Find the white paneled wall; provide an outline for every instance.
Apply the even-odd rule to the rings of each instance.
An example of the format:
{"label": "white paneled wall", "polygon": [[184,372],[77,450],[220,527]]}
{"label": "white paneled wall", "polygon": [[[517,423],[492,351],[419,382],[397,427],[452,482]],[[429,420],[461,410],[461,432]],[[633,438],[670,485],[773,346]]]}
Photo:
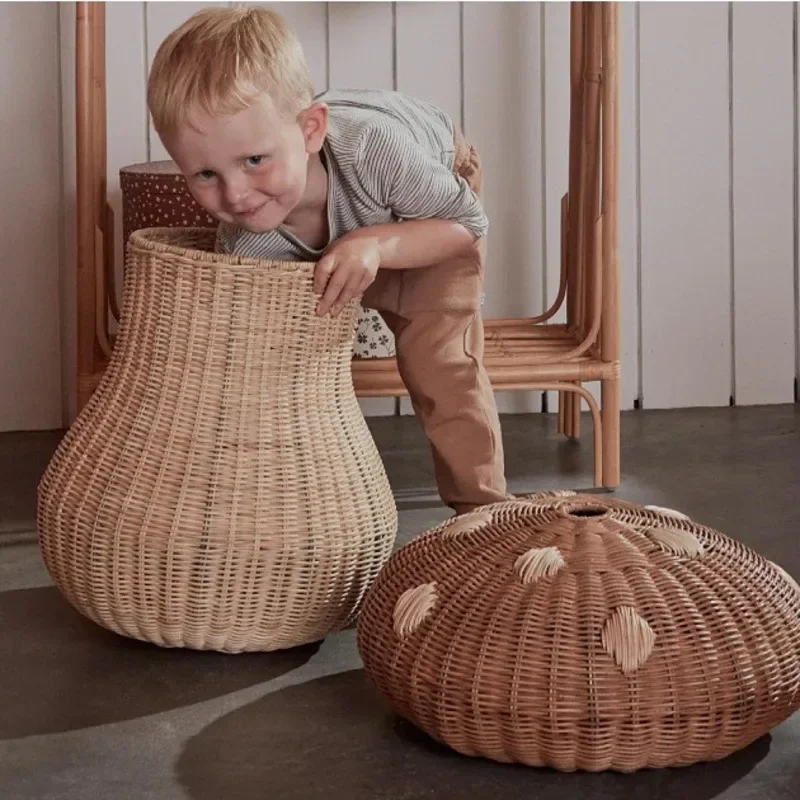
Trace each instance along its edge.
{"label": "white paneled wall", "polygon": [[[798,366],[797,196],[796,4],[746,3],[623,3],[621,20],[620,229],[623,407],[673,407],[790,402]],[[557,290],[560,257],[559,204],[567,185],[569,6],[565,3],[286,3],[273,3],[298,30],[318,88],[358,86],[396,88],[433,100],[451,113],[482,152],[485,168],[485,203],[492,222],[487,270],[486,316],[528,315],[545,309]],[[62,309],[67,324],[59,337],[59,288],[53,271],[59,255],[48,239],[23,236],[26,223],[57,229],[58,136],[45,120],[57,105],[57,59],[49,57],[58,32],[55,6],[48,4],[0,4],[4,93],[3,138],[23,142],[3,164],[5,195],[3,219],[8,229],[0,289],[0,361],[4,390],[0,396],[0,429],[57,426],[60,416],[59,345],[70,357],[73,337],[71,209],[74,203],[73,5],[61,6],[61,56],[66,220]],[[146,72],[162,37],[204,3],[131,2],[107,4],[108,73],[109,193],[119,216],[118,170],[123,165],[167,156],[148,122],[145,107]],[[510,394],[499,399],[502,411],[540,409],[536,394]],[[391,413],[393,401],[366,403],[369,413]]]}
{"label": "white paneled wall", "polygon": [[640,8],[641,261],[642,372],[644,401],[648,406],[725,405],[731,397],[731,261],[730,155],[728,5],[721,3],[694,3],[688,8],[675,3],[643,4]]}
{"label": "white paneled wall", "polygon": [[3,237],[0,252],[0,431],[59,427],[62,423],[60,287],[61,185],[58,30],[58,5],[51,3],[0,3],[0,207],[0,231]]}
{"label": "white paneled wall", "polygon": [[620,20],[619,42],[620,52],[619,93],[619,144],[620,148],[619,171],[619,220],[618,243],[620,270],[621,381],[621,395],[624,408],[630,408],[641,395],[640,379],[641,369],[639,346],[639,281],[638,277],[639,257],[639,144],[638,63],[639,41],[639,8],[625,5]]}
{"label": "white paneled wall", "polygon": [[793,4],[769,3],[765,6],[745,2],[734,7],[732,35],[733,197],[734,396],[737,404],[781,402],[789,398],[786,378],[795,371],[795,341],[792,335],[795,310],[792,271],[786,267],[794,260],[794,152],[793,127],[786,122],[787,110],[794,108],[793,53]]}

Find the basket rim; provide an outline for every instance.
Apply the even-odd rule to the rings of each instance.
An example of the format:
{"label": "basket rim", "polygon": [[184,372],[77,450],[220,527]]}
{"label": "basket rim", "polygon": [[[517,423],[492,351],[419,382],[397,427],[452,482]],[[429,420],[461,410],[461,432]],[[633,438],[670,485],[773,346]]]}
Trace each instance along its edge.
{"label": "basket rim", "polygon": [[265,258],[257,258],[186,247],[171,243],[182,235],[190,234],[195,235],[204,231],[210,236],[214,234],[215,229],[201,226],[185,226],[181,227],[153,227],[139,229],[130,234],[128,245],[129,249],[172,256],[188,259],[205,267],[255,267],[265,269],[281,270],[292,273],[311,273],[316,266],[316,262],[308,261],[294,261]]}

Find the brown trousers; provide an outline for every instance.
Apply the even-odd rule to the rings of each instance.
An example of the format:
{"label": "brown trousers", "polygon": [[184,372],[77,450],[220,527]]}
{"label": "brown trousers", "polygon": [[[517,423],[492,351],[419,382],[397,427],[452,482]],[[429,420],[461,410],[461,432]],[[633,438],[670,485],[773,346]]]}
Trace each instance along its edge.
{"label": "brown trousers", "polygon": [[[415,413],[431,444],[438,491],[443,502],[460,514],[479,506],[507,499],[502,438],[498,414],[491,385],[483,364],[484,331],[480,309],[484,275],[485,241],[480,240],[469,255],[424,268],[404,270],[379,270],[376,280],[364,295],[363,305],[379,311],[394,334],[399,372],[409,393]],[[457,133],[454,171],[465,179],[476,193],[480,194],[482,174],[479,153]]]}

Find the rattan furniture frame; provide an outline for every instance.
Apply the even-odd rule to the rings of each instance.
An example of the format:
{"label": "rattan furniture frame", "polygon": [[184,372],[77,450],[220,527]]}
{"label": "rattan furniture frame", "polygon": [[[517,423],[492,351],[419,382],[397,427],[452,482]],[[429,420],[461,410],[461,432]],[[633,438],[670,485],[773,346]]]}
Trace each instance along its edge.
{"label": "rattan furniture frame", "polygon": [[[582,398],[588,405],[594,422],[594,482],[597,487],[616,488],[620,480],[620,344],[618,256],[618,3],[580,3],[570,6],[570,105],[568,190],[561,203],[561,274],[558,291],[552,305],[540,316],[518,319],[490,319],[486,321],[486,367],[495,390],[538,390],[559,392],[559,431],[570,437],[580,437]],[[106,367],[113,345],[109,317],[118,317],[113,257],[115,226],[106,191],[106,132],[105,5],[101,2],[77,2],[76,19],[77,257],[77,406],[78,412],[92,395]],[[353,359],[352,372],[355,390],[359,397],[386,397],[406,395],[394,358]],[[600,381],[602,402],[598,403],[583,383]],[[564,324],[551,322],[563,308],[567,314]]]}

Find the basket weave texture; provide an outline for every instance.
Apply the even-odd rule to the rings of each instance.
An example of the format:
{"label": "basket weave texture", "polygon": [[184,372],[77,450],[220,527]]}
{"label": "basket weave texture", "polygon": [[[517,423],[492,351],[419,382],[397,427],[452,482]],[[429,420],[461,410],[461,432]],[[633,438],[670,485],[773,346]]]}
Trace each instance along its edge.
{"label": "basket weave texture", "polygon": [[[207,213],[192,196],[185,179],[174,161],[166,160],[133,164],[122,167],[119,174],[123,217],[123,241],[127,242],[135,230],[158,227],[204,227],[218,229],[219,222]],[[352,356],[358,358],[391,357],[395,355],[394,336],[379,313],[367,308],[359,312]]]}
{"label": "basket weave texture", "polygon": [[111,361],[96,392],[61,442],[39,485],[38,528],[43,558],[58,588],[81,613],[117,633],[163,645],[236,652],[285,648],[316,640],[353,622],[371,582],[391,552],[397,529],[397,512],[384,468],[353,391],[350,362],[357,303],[353,302],[337,319],[316,317],[311,264],[274,262],[214,254],[212,230],[171,228],[139,231],[130,240],[120,329]]}
{"label": "basket weave texture", "polygon": [[368,675],[397,712],[433,737],[466,755],[570,771],[633,770],[719,759],[750,744],[800,708],[800,589],[788,574],[740,543],[669,510],[574,493],[542,493],[476,510],[425,533],[393,554],[370,590],[358,623],[358,644]]}

